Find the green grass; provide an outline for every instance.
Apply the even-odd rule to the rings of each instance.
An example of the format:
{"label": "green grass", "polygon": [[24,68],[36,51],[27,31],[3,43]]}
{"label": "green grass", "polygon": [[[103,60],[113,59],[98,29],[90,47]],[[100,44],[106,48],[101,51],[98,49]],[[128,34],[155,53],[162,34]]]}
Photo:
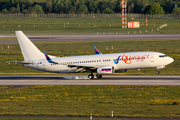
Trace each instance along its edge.
{"label": "green grass", "polygon": [[[136,34],[140,34],[140,30],[141,30],[142,34],[146,33],[146,28],[148,32],[147,34],[171,33],[180,33],[180,24],[179,20],[173,19],[148,19],[148,27],[145,26],[146,20],[144,19],[136,19],[133,21],[140,21],[141,27],[142,28],[134,29],[122,29],[121,23],[121,19],[119,18],[7,18],[5,17],[0,19],[0,34],[14,34],[14,31],[21,30],[25,33],[28,34],[98,34],[103,34],[104,31],[107,34],[128,34],[128,32],[132,34],[134,34],[135,30]],[[163,28],[159,31],[157,31],[157,28],[163,24],[168,24],[168,26]],[[133,20],[129,20],[127,21],[131,21]]]}
{"label": "green grass", "polygon": [[[35,43],[39,49],[43,52],[45,52],[50,55],[65,57],[63,56],[69,56],[86,55],[95,54],[93,47],[95,45],[103,54],[108,53],[128,52],[139,51],[148,51],[146,50],[152,51],[161,52],[173,58],[174,58],[175,61],[171,64],[160,70],[160,75],[179,75],[180,73],[180,50],[179,46],[180,44],[180,40],[154,40],[150,41],[102,41],[94,42],[96,41],[90,42],[62,42],[54,43],[56,42],[48,43]],[[46,74],[50,74],[40,71],[35,71],[29,68],[24,68],[21,64],[17,64],[11,63],[10,65],[5,61],[22,61],[24,60],[19,47],[18,43],[6,43],[0,45],[4,48],[0,50],[0,74],[2,75],[5,73],[11,74],[18,73],[28,74],[35,73],[41,74],[45,73]],[[130,74],[134,75],[138,74],[145,75],[155,75],[156,70],[155,68],[153,69],[143,69],[140,71],[134,70],[130,70],[125,74]],[[10,49],[6,49],[9,44]],[[109,46],[109,50],[106,50],[107,46]],[[111,49],[112,45],[114,49]]]}
{"label": "green grass", "polygon": [[89,116],[92,112],[93,116],[111,116],[111,111],[114,111],[114,116],[119,117],[134,117],[171,118],[180,118],[180,111],[179,107],[180,101],[180,86],[28,86],[24,87],[13,89],[1,87],[0,98],[0,115],[11,115],[48,116]]}
{"label": "green grass", "polygon": [[[71,119],[76,120],[90,120],[88,119],[81,119],[83,118],[78,119],[72,118],[73,119],[63,118],[59,118],[55,119],[51,118],[1,118],[1,120],[46,120],[46,119],[50,120],[48,119],[53,120],[60,120],[58,119],[65,120],[73,120]],[[130,118],[129,119],[125,118],[126,119],[121,118],[123,119],[117,118],[118,119],[111,118],[114,120],[135,120]],[[107,118],[95,118],[96,120],[107,120]],[[110,119],[110,118],[109,117],[109,119]],[[93,118],[93,119],[94,119],[94,118]]]}
{"label": "green grass", "polygon": [[[2,120],[40,120],[49,119],[47,118],[14,118],[10,117],[12,118],[0,118]],[[86,119],[80,118],[81,119],[76,118],[78,119],[74,118],[69,119],[71,118],[55,118],[57,119],[53,118],[48,118],[51,120],[60,120],[58,119],[65,120],[73,120],[71,119],[76,120],[88,120],[90,119]],[[130,118],[129,119],[125,118],[126,119],[120,118],[122,119],[118,118],[116,119],[112,118],[114,119],[112,120],[134,120]],[[107,118],[95,118],[96,120],[107,120]],[[89,116],[88,115],[88,117],[89,117]],[[94,119],[94,118],[93,118],[93,119]]]}
{"label": "green grass", "polygon": [[[80,119],[82,118],[78,119],[72,118],[73,119],[67,118],[19,118],[13,117],[15,118],[12,117],[10,118],[0,118],[2,120],[57,120],[61,119],[62,120],[73,120],[71,119],[76,120],[90,120],[88,119]],[[123,119],[112,119],[115,120],[125,120]],[[104,120],[102,119],[95,119],[98,120]],[[132,120],[130,119],[124,119],[127,120]]]}

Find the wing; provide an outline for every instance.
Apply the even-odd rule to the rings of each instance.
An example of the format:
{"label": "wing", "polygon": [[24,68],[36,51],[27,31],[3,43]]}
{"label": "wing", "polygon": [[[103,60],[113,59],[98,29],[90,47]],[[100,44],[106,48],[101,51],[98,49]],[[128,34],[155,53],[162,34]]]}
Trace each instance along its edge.
{"label": "wing", "polygon": [[94,46],[94,48],[96,55],[101,55],[103,53],[100,53],[98,49]]}
{"label": "wing", "polygon": [[75,68],[76,69],[78,70],[76,72],[89,70],[93,71],[91,70],[95,70],[100,66],[94,65],[90,65],[76,64],[71,64],[59,63],[52,60],[51,59],[44,51],[44,54],[48,62],[51,63],[57,64],[66,65],[71,68],[70,70]]}

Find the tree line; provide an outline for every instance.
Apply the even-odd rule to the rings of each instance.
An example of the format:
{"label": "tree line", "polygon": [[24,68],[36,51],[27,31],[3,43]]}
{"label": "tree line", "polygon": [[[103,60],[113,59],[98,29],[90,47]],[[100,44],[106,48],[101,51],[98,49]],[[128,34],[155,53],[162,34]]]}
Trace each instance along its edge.
{"label": "tree line", "polygon": [[[90,13],[91,14],[95,13],[97,14],[104,13],[106,14],[121,13],[122,6],[121,3],[122,0],[0,0],[0,13],[6,14],[7,13],[35,13],[42,14],[46,13],[46,14],[50,13],[71,14],[86,14]],[[175,14],[180,14],[180,0],[125,0],[126,3],[127,1],[127,13],[131,13],[150,14],[166,14],[170,13]]]}

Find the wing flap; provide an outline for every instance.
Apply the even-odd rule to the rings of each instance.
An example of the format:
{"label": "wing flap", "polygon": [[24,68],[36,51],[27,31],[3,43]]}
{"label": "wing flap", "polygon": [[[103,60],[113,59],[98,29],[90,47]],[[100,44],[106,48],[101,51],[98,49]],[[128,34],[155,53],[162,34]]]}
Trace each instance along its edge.
{"label": "wing flap", "polygon": [[76,64],[63,64],[66,65],[71,68],[72,67],[85,68],[89,68],[93,69],[99,67],[96,65],[88,65]]}
{"label": "wing flap", "polygon": [[94,48],[96,55],[101,55],[103,53],[100,53],[98,49],[94,46]]}

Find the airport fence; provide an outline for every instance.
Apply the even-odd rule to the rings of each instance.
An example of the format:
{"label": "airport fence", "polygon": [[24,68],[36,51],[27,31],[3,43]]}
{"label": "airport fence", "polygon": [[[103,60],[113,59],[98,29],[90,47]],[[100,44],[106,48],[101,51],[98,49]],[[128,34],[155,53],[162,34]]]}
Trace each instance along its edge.
{"label": "airport fence", "polygon": [[[46,18],[122,18],[122,14],[118,13],[114,14],[56,14],[52,13],[48,14],[32,14],[34,13],[30,14],[18,13],[15,13],[11,14],[0,14],[0,17],[29,17]],[[180,15],[170,14],[127,14],[127,18],[132,19],[145,19],[147,17],[149,19],[180,19]]]}

